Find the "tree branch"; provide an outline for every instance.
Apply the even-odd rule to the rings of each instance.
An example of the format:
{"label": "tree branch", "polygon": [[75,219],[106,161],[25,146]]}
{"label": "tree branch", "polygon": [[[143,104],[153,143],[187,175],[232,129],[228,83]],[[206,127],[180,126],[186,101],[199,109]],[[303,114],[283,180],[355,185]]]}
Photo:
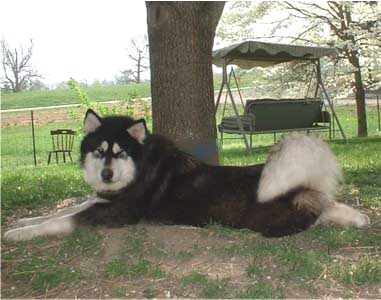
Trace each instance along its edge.
{"label": "tree branch", "polygon": [[301,40],[299,39],[305,34],[309,32],[313,29],[315,28],[315,23],[314,25],[308,28],[304,31],[302,32],[290,42],[293,42],[297,40]]}
{"label": "tree branch", "polygon": [[26,86],[31,79],[37,77],[41,77],[29,64],[31,58],[33,54],[33,42],[34,41],[30,40],[30,44],[25,53],[24,48],[19,49],[15,48],[12,51],[3,39],[1,42],[1,50],[3,58],[2,63],[6,81],[11,85],[14,92],[20,91],[21,88]]}

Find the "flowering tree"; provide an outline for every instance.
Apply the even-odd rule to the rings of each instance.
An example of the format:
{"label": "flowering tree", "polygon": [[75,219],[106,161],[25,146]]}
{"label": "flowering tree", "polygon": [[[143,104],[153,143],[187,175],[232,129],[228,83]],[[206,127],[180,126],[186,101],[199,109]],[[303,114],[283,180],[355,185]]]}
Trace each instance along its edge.
{"label": "flowering tree", "polygon": [[[230,12],[221,18],[221,25],[217,33],[222,40],[228,40],[233,42],[244,39],[262,39],[306,45],[317,44],[335,47],[339,52],[339,60],[329,62],[329,67],[335,66],[335,71],[328,72],[326,78],[331,86],[335,85],[336,90],[346,94],[352,89],[356,100],[358,123],[358,136],[367,136],[367,127],[365,105],[365,89],[376,90],[381,86],[380,58],[381,38],[381,4],[377,2],[337,2],[331,1],[322,3],[284,2],[269,2],[255,3],[239,2],[232,6]],[[257,30],[260,26],[259,20],[266,22],[267,33],[259,35]],[[282,15],[280,19],[276,13],[282,10]],[[270,19],[279,18],[275,21]],[[291,28],[293,34],[289,33]],[[339,83],[335,80],[339,78]]]}

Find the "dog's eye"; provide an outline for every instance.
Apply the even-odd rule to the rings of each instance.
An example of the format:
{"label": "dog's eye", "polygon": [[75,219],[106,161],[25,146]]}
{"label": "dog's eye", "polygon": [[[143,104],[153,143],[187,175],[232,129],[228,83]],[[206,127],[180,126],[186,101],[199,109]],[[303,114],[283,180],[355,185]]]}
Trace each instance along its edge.
{"label": "dog's eye", "polygon": [[126,159],[128,156],[126,152],[125,151],[121,151],[115,154],[117,158],[121,158]]}
{"label": "dog's eye", "polygon": [[98,148],[93,151],[95,152],[93,152],[95,157],[98,158],[102,158],[105,154],[104,150],[102,148]]}

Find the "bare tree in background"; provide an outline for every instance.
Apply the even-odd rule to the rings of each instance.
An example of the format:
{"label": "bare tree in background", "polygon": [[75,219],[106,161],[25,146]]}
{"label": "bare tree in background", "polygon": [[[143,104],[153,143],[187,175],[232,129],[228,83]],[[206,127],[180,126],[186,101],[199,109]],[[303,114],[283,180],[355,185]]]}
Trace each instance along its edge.
{"label": "bare tree in background", "polygon": [[126,83],[130,82],[141,83],[141,74],[149,68],[148,61],[149,56],[148,55],[148,42],[147,37],[145,34],[142,38],[136,37],[131,39],[128,49],[128,56],[132,64],[130,68],[125,70],[121,72],[122,74],[118,79],[118,81],[122,81]]}
{"label": "bare tree in background", "polygon": [[1,42],[2,64],[3,69],[4,73],[4,78],[2,78],[2,84],[5,86],[9,86],[13,92],[19,92],[26,89],[29,84],[33,78],[39,78],[41,77],[33,67],[30,63],[31,58],[33,54],[33,42],[34,41],[30,40],[30,45],[26,48],[23,47],[11,49],[4,39]]}

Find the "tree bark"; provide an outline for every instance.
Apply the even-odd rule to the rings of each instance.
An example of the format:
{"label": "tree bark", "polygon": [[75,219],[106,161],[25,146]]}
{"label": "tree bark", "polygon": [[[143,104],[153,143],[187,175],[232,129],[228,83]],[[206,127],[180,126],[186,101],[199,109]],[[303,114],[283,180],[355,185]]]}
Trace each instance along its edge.
{"label": "tree bark", "polygon": [[359,59],[356,53],[352,52],[349,58],[352,65],[357,69],[354,73],[355,87],[355,95],[357,112],[358,134],[359,137],[368,137],[367,122],[366,110],[365,95],[365,91],[361,71]]}
{"label": "tree bark", "polygon": [[141,54],[139,51],[138,56],[137,71],[137,78],[136,83],[139,84],[140,82],[141,66],[142,57],[141,59]]}
{"label": "tree bark", "polygon": [[212,63],[212,50],[216,27],[223,10],[224,2],[146,2],[148,27],[151,74],[152,109],[153,121],[153,132],[161,134],[170,138],[182,149],[194,155],[198,158],[210,164],[218,164],[218,154],[216,142],[216,129],[214,113],[215,105],[214,101]]}

